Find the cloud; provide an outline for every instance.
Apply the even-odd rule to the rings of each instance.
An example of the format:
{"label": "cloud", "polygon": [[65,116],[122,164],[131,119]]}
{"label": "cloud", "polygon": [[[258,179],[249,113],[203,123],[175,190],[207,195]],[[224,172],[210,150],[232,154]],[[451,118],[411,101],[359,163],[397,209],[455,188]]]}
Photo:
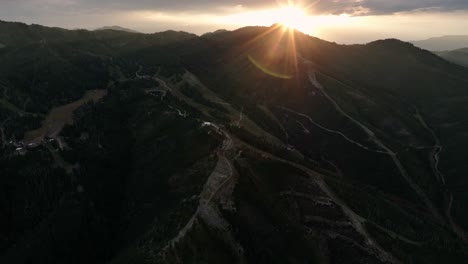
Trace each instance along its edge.
{"label": "cloud", "polygon": [[[195,1],[169,0],[97,0],[0,0],[0,8],[4,11],[10,9],[17,12],[34,9],[39,12],[41,10],[52,10],[56,12],[77,12],[88,13],[120,11],[127,11],[148,10],[166,12],[224,12],[240,6],[246,9],[253,9],[263,7],[271,7],[280,4],[290,2],[286,0],[279,0],[275,1],[267,0],[237,0],[233,1],[223,0],[199,0]],[[297,0],[296,2],[304,6],[310,6],[312,14],[340,14],[345,13],[357,15],[369,14],[376,15],[427,10],[447,11],[464,10],[468,10],[468,0]]]}
{"label": "cloud", "polygon": [[310,2],[310,7],[313,11],[312,12],[320,14],[341,14],[345,13],[353,15],[385,15],[405,12],[426,11],[438,11],[440,12],[449,11],[468,10],[468,0],[318,0]]}
{"label": "cloud", "polygon": [[402,12],[426,11],[447,11],[468,10],[468,1],[464,0],[400,0],[365,0],[360,3],[365,7],[369,9],[371,14],[392,14]]}
{"label": "cloud", "polygon": [[[181,29],[193,32],[201,32],[212,27],[226,27],[220,23],[239,14],[254,13],[259,10],[271,9],[290,2],[295,2],[304,7],[308,7],[308,12],[312,15],[341,14],[345,13],[355,17],[362,17],[416,12],[420,13],[447,12],[461,10],[468,11],[468,0],[275,0],[139,0],[0,0],[0,20],[17,21],[69,28],[95,28],[105,25],[117,24],[134,28],[143,32],[151,32],[167,29]],[[241,24],[247,22],[235,20]]]}

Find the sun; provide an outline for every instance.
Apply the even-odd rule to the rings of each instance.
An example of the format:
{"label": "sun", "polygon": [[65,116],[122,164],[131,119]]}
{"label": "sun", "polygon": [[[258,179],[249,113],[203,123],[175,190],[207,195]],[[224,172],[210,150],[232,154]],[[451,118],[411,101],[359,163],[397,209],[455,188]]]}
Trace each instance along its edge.
{"label": "sun", "polygon": [[300,30],[306,26],[307,24],[307,19],[308,17],[305,11],[305,10],[298,6],[293,5],[289,5],[280,8],[277,10],[275,19],[277,19],[278,23],[282,24],[285,28],[289,29],[293,29]]}

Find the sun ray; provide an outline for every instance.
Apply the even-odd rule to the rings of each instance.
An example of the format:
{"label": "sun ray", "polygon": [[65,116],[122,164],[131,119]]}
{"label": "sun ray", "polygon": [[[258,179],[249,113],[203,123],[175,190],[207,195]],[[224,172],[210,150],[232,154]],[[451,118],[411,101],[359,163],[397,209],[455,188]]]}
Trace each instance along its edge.
{"label": "sun ray", "polygon": [[284,27],[292,29],[298,29],[302,27],[306,21],[305,21],[307,17],[305,11],[301,8],[297,6],[291,5],[280,8],[277,12],[278,16],[278,22],[282,24]]}
{"label": "sun ray", "polygon": [[[260,34],[254,36],[236,49],[244,53],[247,57],[251,64],[267,75],[282,79],[291,79],[296,77],[298,73],[298,55],[296,39],[296,29],[307,24],[306,18],[307,18],[306,10],[304,10],[299,6],[288,4],[290,5],[280,7],[269,13],[274,14],[275,24]],[[264,43],[268,43],[263,50],[258,50],[256,43]]]}

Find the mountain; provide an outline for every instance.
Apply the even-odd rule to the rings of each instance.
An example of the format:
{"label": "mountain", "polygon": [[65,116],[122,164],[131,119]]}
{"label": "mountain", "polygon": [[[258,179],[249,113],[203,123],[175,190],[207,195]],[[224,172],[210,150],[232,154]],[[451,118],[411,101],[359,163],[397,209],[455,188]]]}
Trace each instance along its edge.
{"label": "mountain", "polygon": [[134,30],[118,26],[104,26],[106,27],[102,27],[95,30],[95,31],[104,30],[109,30],[120,31],[132,33],[139,33],[139,32]]}
{"label": "mountain", "polygon": [[468,215],[465,209],[468,166],[464,154],[468,146],[467,104],[468,70],[449,62],[430,52],[395,39],[382,40],[363,45],[343,46],[279,27],[250,27],[203,37],[172,31],[150,34],[103,31],[72,31],[4,22],[0,26],[0,43],[7,43],[0,51],[0,145],[0,263],[464,263],[468,257]]}
{"label": "mountain", "polygon": [[447,60],[452,62],[463,66],[468,67],[468,48],[462,48],[464,49],[459,49],[451,51],[439,52],[437,52],[438,55]]}
{"label": "mountain", "polygon": [[220,29],[218,30],[217,30],[213,32],[209,32],[202,35],[202,37],[208,37],[224,33],[229,32],[229,31],[224,29]]}
{"label": "mountain", "polygon": [[454,50],[463,48],[468,47],[468,35],[454,35],[452,36],[446,36],[430,38],[425,40],[411,41],[415,46],[428,50],[433,51],[443,51]]}

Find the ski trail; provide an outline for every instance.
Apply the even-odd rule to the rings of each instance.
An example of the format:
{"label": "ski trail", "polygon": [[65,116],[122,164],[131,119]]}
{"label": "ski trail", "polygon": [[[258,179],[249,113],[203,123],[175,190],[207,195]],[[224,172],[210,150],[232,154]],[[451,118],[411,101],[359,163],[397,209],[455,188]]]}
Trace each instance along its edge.
{"label": "ski trail", "polygon": [[440,171],[439,167],[440,159],[440,155],[443,150],[444,146],[442,145],[440,140],[437,136],[434,130],[430,128],[428,124],[422,116],[419,111],[416,107],[415,111],[416,110],[415,116],[416,118],[421,124],[431,135],[435,143],[431,148],[433,148],[432,153],[432,168],[435,175],[438,180],[439,180],[445,187],[446,183],[445,175]]}
{"label": "ski trail", "polygon": [[344,174],[336,164],[330,160],[329,160],[322,155],[322,159],[329,164],[334,168],[337,175],[342,178],[344,177]]}
{"label": "ski trail", "polygon": [[[315,172],[304,166],[291,161],[286,160],[258,149],[244,142],[239,142],[248,148],[258,153],[263,157],[283,163],[287,164],[302,171],[308,175],[327,195],[335,204],[339,206],[345,215],[347,216],[355,230],[364,238],[372,254],[378,257],[383,263],[402,263],[392,255],[384,250],[370,235],[365,228],[363,224],[366,220],[366,219],[358,215],[332,191],[323,179],[323,176]],[[286,195],[290,194],[297,195],[297,193],[285,192]]]}
{"label": "ski trail", "polygon": [[453,219],[452,214],[453,200],[453,195],[451,192],[450,195],[448,206],[446,211],[446,215],[448,219],[453,231],[462,239],[465,244],[468,244],[468,239],[464,230],[457,224],[455,222]]}
{"label": "ski trail", "polygon": [[[343,110],[339,104],[327,93],[322,85],[317,80],[315,72],[311,71],[313,72],[309,72],[309,81],[317,88],[321,91],[324,96],[328,99],[330,103],[332,103],[337,111],[342,115],[348,119],[362,129],[367,134],[372,138],[376,138],[376,136],[374,132],[366,126],[359,121],[354,118]],[[396,154],[388,149],[385,150],[389,153],[388,154],[394,155]]]}
{"label": "ski trail", "polygon": [[380,225],[372,221],[368,220],[366,220],[366,222],[372,224],[373,226],[386,233],[391,237],[394,239],[397,239],[409,244],[417,246],[424,246],[422,245],[426,242],[420,242],[412,240],[408,238]]}
{"label": "ski trail", "polygon": [[303,128],[303,132],[307,134],[310,134],[310,132],[305,126],[302,122],[296,120],[296,124],[297,123]]}
{"label": "ski trail", "polygon": [[377,153],[391,155],[396,155],[392,152],[376,150],[371,149],[351,139],[343,133],[335,130],[329,129],[321,125],[316,122],[309,116],[305,114],[297,112],[288,108],[280,106],[279,108],[283,109],[284,110],[298,115],[308,119],[311,123],[323,130],[330,133],[338,135],[345,139],[347,141],[365,150]]}
{"label": "ski trail", "polygon": [[375,253],[379,258],[381,260],[385,262],[396,263],[400,263],[400,261],[396,259],[389,253],[384,250],[370,235],[365,228],[363,223],[367,220],[357,214],[340,199],[329,187],[325,182],[322,177],[318,177],[316,180],[317,183],[321,188],[328,196],[334,200],[334,201],[342,210],[348,217],[357,232],[361,234],[366,240],[366,244],[368,245],[376,251]]}
{"label": "ski trail", "polygon": [[[436,207],[428,197],[424,191],[417,185],[409,175],[402,163],[398,158],[395,152],[393,151],[380,140],[373,131],[359,121],[354,118],[345,111],[343,109],[327,92],[325,88],[319,83],[317,79],[315,70],[311,67],[309,67],[308,72],[309,80],[316,88],[320,90],[323,95],[328,99],[339,113],[351,121],[359,127],[368,134],[370,138],[374,143],[387,152],[398,169],[401,175],[405,180],[408,184],[415,192],[420,198],[434,217],[436,219],[441,223],[445,222],[443,218],[436,208]],[[305,64],[313,65],[313,62],[303,59]]]}
{"label": "ski trail", "polygon": [[187,118],[187,113],[185,110],[182,114],[182,111],[177,108],[173,107],[169,105],[168,107],[173,110],[177,112],[179,116],[184,117],[182,118]]}
{"label": "ski trail", "polygon": [[[415,116],[421,124],[432,136],[435,144],[432,148],[431,156],[432,160],[431,165],[433,172],[437,179],[446,187],[446,180],[445,175],[441,172],[439,168],[440,160],[440,155],[443,150],[444,146],[442,145],[440,140],[435,132],[428,124],[420,113],[418,108],[416,110]],[[464,230],[454,221],[452,216],[453,198],[453,194],[446,188],[445,190],[447,195],[449,195],[449,202],[445,213],[451,227],[454,233],[468,245],[468,239]]]}
{"label": "ski trail", "polygon": [[239,119],[236,124],[236,125],[239,129],[241,127],[240,125],[243,119],[243,106],[239,114]]}

